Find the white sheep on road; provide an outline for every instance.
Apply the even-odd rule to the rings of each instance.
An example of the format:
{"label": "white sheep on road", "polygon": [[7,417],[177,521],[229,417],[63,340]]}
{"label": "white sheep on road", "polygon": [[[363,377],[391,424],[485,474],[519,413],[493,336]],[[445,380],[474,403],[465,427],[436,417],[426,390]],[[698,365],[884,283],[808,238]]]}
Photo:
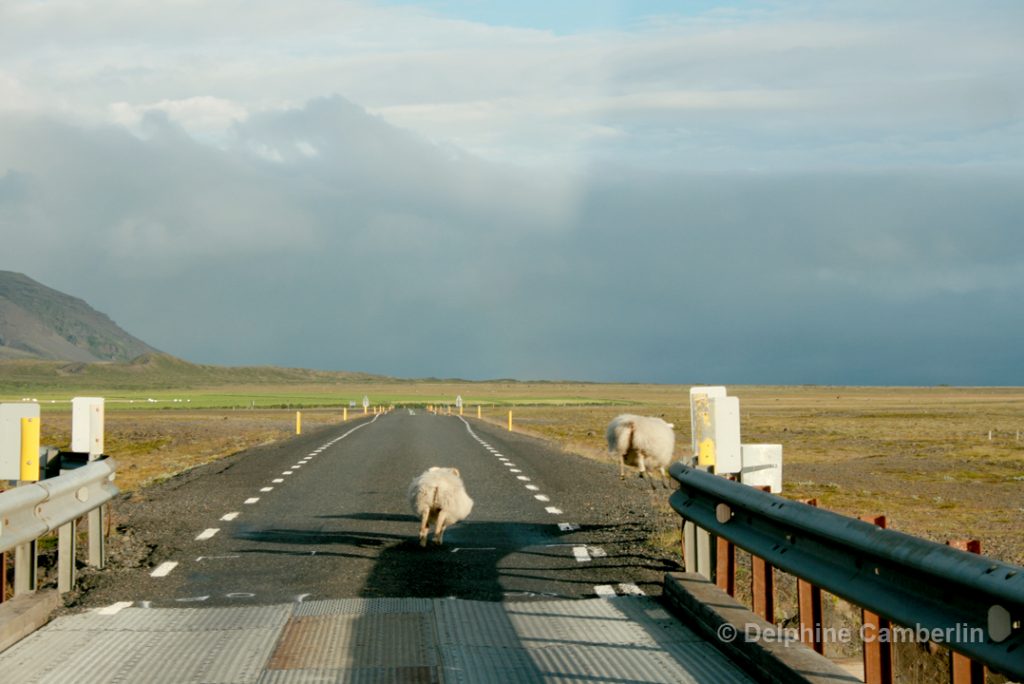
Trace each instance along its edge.
{"label": "white sheep on road", "polygon": [[433,466],[412,480],[408,490],[408,496],[411,507],[421,520],[419,535],[419,544],[425,548],[430,525],[435,524],[434,543],[441,545],[445,528],[468,517],[473,507],[473,500],[468,496],[458,469]]}
{"label": "white sheep on road", "polygon": [[609,453],[619,460],[620,468],[620,480],[625,478],[625,465],[637,468],[641,477],[646,477],[654,489],[654,482],[646,474],[660,471],[664,488],[668,488],[666,468],[672,461],[675,438],[672,424],[657,417],[622,414],[613,419],[608,426],[606,434]]}

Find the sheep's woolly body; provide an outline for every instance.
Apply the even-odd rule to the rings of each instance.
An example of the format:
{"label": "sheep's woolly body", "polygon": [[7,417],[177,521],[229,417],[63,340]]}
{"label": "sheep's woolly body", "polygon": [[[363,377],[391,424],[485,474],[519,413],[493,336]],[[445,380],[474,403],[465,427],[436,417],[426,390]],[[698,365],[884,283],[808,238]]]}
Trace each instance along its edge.
{"label": "sheep's woolly body", "polygon": [[622,414],[612,420],[607,429],[606,435],[609,453],[620,461],[620,476],[624,475],[622,466],[626,465],[640,469],[641,475],[658,471],[665,477],[665,469],[672,461],[675,438],[672,425],[659,418],[627,414]]}
{"label": "sheep's woolly body", "polygon": [[408,488],[408,497],[412,509],[421,519],[420,542],[425,545],[427,528],[436,522],[435,542],[440,544],[445,527],[467,518],[473,508],[473,501],[468,495],[457,469],[451,468],[432,467],[414,479]]}

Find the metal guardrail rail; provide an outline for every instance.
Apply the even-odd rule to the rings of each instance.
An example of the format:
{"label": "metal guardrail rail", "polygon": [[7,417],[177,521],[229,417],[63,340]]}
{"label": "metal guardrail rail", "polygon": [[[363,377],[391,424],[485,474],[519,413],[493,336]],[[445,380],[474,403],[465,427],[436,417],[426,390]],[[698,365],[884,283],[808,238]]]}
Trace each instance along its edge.
{"label": "metal guardrail rail", "polygon": [[[945,646],[975,659],[1008,676],[1024,679],[1024,568],[976,555],[777,496],[676,462],[669,471],[681,488],[670,496],[670,506],[686,520],[787,572],[854,604],[884,616],[898,625],[940,631]],[[983,633],[984,639],[971,638]]]}
{"label": "metal guardrail rail", "polygon": [[13,549],[17,551],[15,586],[16,593],[35,591],[36,555],[34,545],[38,538],[54,530],[59,530],[58,562],[59,568],[58,585],[59,591],[69,591],[74,582],[75,556],[75,521],[84,516],[89,515],[89,564],[99,567],[105,565],[102,506],[120,492],[114,484],[115,464],[112,459],[105,458],[62,473],[57,477],[19,486],[0,493],[0,554]]}

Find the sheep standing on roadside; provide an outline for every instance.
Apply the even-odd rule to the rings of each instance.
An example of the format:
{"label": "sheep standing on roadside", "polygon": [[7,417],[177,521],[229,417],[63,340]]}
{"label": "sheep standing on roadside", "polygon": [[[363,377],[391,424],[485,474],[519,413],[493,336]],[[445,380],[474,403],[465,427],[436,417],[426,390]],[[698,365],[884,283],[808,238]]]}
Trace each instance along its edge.
{"label": "sheep standing on roadside", "polygon": [[467,493],[457,468],[445,468],[434,466],[413,479],[408,489],[408,498],[413,511],[420,516],[421,522],[419,533],[420,546],[425,548],[430,525],[435,524],[434,544],[441,545],[445,528],[469,516],[474,503]]}
{"label": "sheep standing on roadside", "polygon": [[653,490],[654,484],[650,477],[644,474],[660,470],[663,487],[668,487],[666,468],[672,461],[675,439],[672,424],[659,418],[626,414],[622,414],[613,419],[608,426],[606,434],[609,452],[620,461],[620,479],[624,479],[624,469],[626,465],[638,468],[641,478],[646,476]]}

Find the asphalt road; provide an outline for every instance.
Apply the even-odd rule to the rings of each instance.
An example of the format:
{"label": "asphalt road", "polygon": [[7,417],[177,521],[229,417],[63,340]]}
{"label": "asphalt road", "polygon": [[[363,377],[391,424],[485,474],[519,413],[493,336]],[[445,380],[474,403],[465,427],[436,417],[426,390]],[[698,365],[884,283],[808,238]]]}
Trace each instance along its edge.
{"label": "asphalt road", "polygon": [[[245,452],[182,475],[115,504],[111,567],[83,575],[77,606],[92,607],[129,600],[155,606],[268,604],[330,598],[379,597],[451,597],[488,600],[594,596],[610,587],[619,593],[638,591],[657,596],[664,572],[678,567],[646,544],[655,526],[657,499],[666,499],[669,490],[652,491],[639,479],[618,480],[617,466],[563,453],[540,441],[474,419],[436,415],[420,410],[400,409],[377,418],[320,428],[289,440]],[[418,523],[405,497],[412,478],[433,464],[458,467],[475,505],[469,518],[447,530],[443,546],[420,548],[417,538]]]}

